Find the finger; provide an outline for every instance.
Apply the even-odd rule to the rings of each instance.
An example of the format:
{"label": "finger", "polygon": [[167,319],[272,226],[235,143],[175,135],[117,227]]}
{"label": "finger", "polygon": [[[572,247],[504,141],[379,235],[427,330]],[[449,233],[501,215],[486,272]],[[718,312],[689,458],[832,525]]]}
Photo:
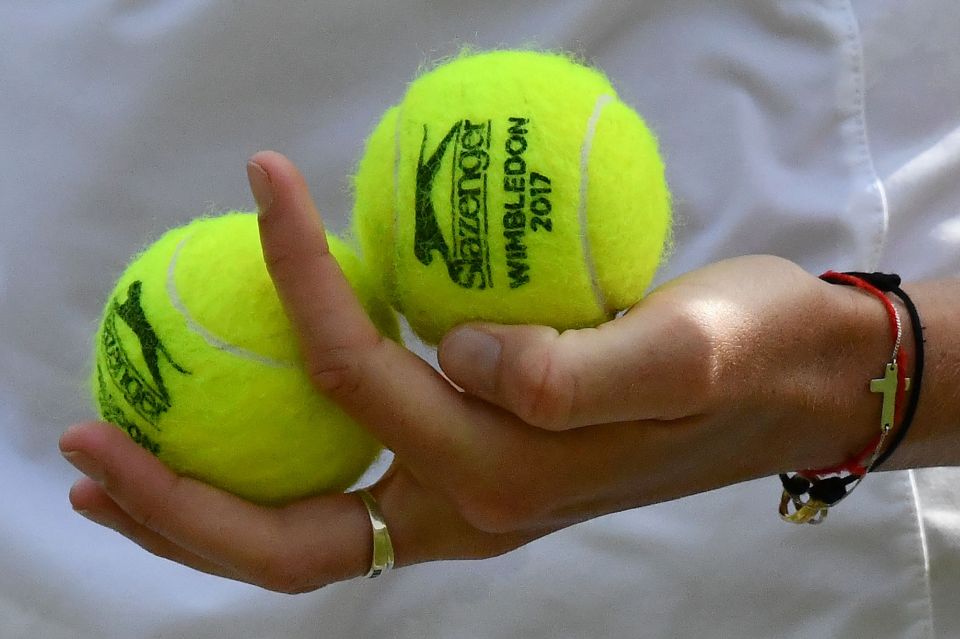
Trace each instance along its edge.
{"label": "finger", "polygon": [[[371,321],[356,322],[357,316],[365,313],[329,250],[322,222],[302,175],[290,161],[278,153],[262,152],[253,156],[247,165],[251,188],[258,203],[264,257],[286,311],[295,326],[311,325],[314,329],[323,330],[325,326],[313,319],[321,313],[325,323],[333,324],[343,347],[360,348],[373,346],[381,339]],[[311,362],[321,355],[316,340],[302,344]],[[322,291],[305,285],[312,282],[323,282]],[[324,377],[324,372],[318,371],[317,376]]]}
{"label": "finger", "polygon": [[314,518],[306,524],[291,519],[284,509],[259,506],[190,478],[177,476],[118,429],[108,424],[89,423],[71,427],[61,438],[61,447],[70,462],[102,486],[105,493],[138,525],[151,530],[187,551],[214,563],[252,583],[283,592],[300,591],[363,574],[369,562],[369,523],[364,509],[353,496],[337,495],[314,499]]}
{"label": "finger", "polygon": [[671,419],[692,413],[698,388],[705,388],[709,380],[709,355],[697,327],[661,310],[638,307],[628,314],[595,328],[558,332],[551,328],[539,326],[510,326],[482,323],[464,325],[453,330],[440,343],[438,357],[443,372],[465,391],[508,410],[530,424],[551,430],[562,430],[590,424],[640,420]]}
{"label": "finger", "polygon": [[[205,500],[197,500],[186,494],[159,498],[151,493],[151,479],[124,468],[154,458],[131,442],[132,448],[119,445],[129,438],[111,425],[86,423],[65,432],[61,445],[71,462],[97,479],[81,479],[71,493],[71,503],[93,520],[119,531],[151,552],[201,570],[283,592],[305,592],[335,581],[365,574],[372,559],[372,529],[365,506],[356,494],[305,499],[277,509],[264,508],[274,519],[270,541],[258,547],[252,545],[246,530],[260,525],[252,520],[233,525],[233,515]],[[451,503],[433,490],[422,485],[396,464],[370,491],[379,502],[394,544],[397,566],[441,559],[492,557],[501,554],[550,532],[554,527],[501,534],[479,531],[466,521]],[[101,437],[112,440],[114,434],[120,437],[108,445],[127,461],[112,459],[114,453],[100,450],[105,444],[89,441]],[[164,503],[160,511],[150,504],[159,501]],[[237,548],[247,548],[237,559]],[[162,465],[152,472],[164,473]]]}
{"label": "finger", "polygon": [[91,521],[116,531],[152,554],[176,562],[204,573],[237,580],[241,580],[240,576],[207,559],[186,550],[150,529],[137,523],[111,499],[102,486],[90,478],[84,477],[74,484],[70,492],[70,501],[75,510]]}
{"label": "finger", "polygon": [[492,424],[492,418],[476,406],[466,406],[457,390],[420,358],[377,333],[327,248],[322,223],[301,175],[289,160],[276,153],[264,152],[251,157],[251,189],[261,192],[257,199],[267,203],[259,218],[263,252],[281,300],[300,337],[306,365],[315,384],[367,428],[426,481],[427,474],[448,474],[460,464],[459,452],[474,450],[482,441],[481,423]]}

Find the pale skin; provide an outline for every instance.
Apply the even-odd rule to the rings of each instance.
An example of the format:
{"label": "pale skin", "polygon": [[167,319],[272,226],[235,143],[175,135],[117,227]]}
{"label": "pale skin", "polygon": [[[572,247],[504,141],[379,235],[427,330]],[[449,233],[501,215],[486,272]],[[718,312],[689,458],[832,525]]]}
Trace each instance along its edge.
{"label": "pale skin", "polygon": [[[762,255],[736,258],[701,268],[661,287],[620,318],[594,329],[563,332],[532,326],[471,325],[453,330],[439,346],[441,369],[462,391],[407,349],[381,337],[367,319],[326,246],[322,224],[302,176],[288,159],[273,152],[260,152],[247,165],[258,206],[264,256],[286,310],[299,335],[306,368],[318,391],[329,395],[396,455],[392,467],[373,487],[392,536],[398,566],[452,558],[485,558],[505,553],[553,531],[595,517],[795,469],[828,466],[851,457],[879,431],[881,399],[869,391],[869,379],[881,376],[892,347],[880,302],[852,288],[827,284],[787,260]],[[371,524],[357,495],[319,496],[276,508],[255,505],[189,478],[176,476],[114,426],[92,422],[70,426],[59,442],[65,457],[85,475],[69,491],[73,507],[91,520],[118,531],[150,552],[205,572],[288,593],[304,592],[364,574],[371,561]],[[920,309],[926,329],[927,364],[918,413],[910,434],[884,469],[960,464],[960,279],[904,284]],[[770,479],[771,518],[776,516],[779,482]]]}

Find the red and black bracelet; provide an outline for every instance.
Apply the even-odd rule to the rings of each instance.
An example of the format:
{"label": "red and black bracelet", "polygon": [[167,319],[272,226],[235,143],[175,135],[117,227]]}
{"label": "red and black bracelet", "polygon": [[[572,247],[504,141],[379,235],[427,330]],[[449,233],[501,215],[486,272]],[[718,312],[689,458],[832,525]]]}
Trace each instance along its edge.
{"label": "red and black bracelet", "polygon": [[[827,271],[819,278],[834,284],[855,286],[877,297],[885,306],[894,343],[893,353],[882,378],[870,380],[870,391],[883,393],[883,404],[880,433],[854,457],[836,466],[800,471],[792,474],[784,473],[779,475],[783,488],[779,511],[784,520],[799,524],[819,524],[826,518],[829,509],[850,494],[865,476],[888,459],[903,440],[913,420],[918,402],[923,371],[924,351],[923,329],[916,306],[900,286],[901,278],[895,274]],[[902,326],[898,311],[885,293],[892,293],[901,299],[907,309],[913,329],[915,345],[915,369],[913,379],[906,378],[908,366],[907,355],[901,344]],[[895,424],[901,424],[894,434],[890,436]],[[911,390],[908,401],[904,403],[907,390]]]}
{"label": "red and black bracelet", "polygon": [[901,280],[899,276],[894,274],[852,272],[849,274],[872,282],[879,290],[892,293],[902,301],[909,315],[913,332],[915,348],[914,357],[914,372],[912,380],[912,390],[902,417],[901,425],[886,449],[874,462],[872,468],[876,468],[886,462],[903,440],[912,424],[918,404],[924,369],[924,359],[925,355],[923,329],[918,311],[912,300],[900,286]]}

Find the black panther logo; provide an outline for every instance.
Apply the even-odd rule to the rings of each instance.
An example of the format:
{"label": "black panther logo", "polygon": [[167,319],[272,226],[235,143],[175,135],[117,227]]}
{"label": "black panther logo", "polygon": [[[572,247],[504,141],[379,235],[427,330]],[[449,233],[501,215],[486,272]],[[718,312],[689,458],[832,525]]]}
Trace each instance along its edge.
{"label": "black panther logo", "polygon": [[[435,251],[441,257],[452,281],[462,287],[484,289],[492,286],[487,235],[487,170],[490,160],[489,152],[490,122],[474,123],[468,120],[458,120],[446,133],[428,157],[427,153],[428,127],[424,125],[422,142],[418,160],[415,190],[415,232],[413,250],[417,260],[427,267],[433,262]],[[437,177],[446,157],[450,157],[452,176],[448,203],[451,218],[450,243],[445,239],[439,223],[434,203],[434,188]]]}
{"label": "black panther logo", "polygon": [[[161,369],[161,357],[179,374],[191,374],[188,370],[176,362],[147,318],[141,300],[143,283],[138,280],[129,284],[125,301],[113,300],[104,322],[101,340],[101,361],[97,364],[100,387],[99,399],[104,416],[117,423],[124,413],[112,400],[112,395],[107,388],[104,372],[121,393],[126,404],[145,420],[156,427],[162,414],[170,409],[172,399]],[[118,331],[118,321],[126,325],[136,338],[146,371],[139,370],[127,350],[130,346],[129,339],[125,344]],[[124,423],[120,425],[131,431]]]}

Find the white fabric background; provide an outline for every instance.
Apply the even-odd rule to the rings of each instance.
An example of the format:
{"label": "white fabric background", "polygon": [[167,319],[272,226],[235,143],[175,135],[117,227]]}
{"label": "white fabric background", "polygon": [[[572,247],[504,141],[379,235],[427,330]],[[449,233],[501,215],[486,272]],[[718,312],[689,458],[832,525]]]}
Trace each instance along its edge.
{"label": "white fabric background", "polygon": [[660,280],[726,256],[757,252],[780,254],[810,269],[883,267],[911,279],[960,274],[960,7],[955,0],[759,0],[717,4],[710,0],[456,3],[203,0],[5,0],[0,6],[0,516],[0,637],[12,639],[274,637],[955,637],[960,635],[960,497],[955,469],[873,475],[821,528],[788,527],[774,515],[779,485],[774,478],[588,522],[491,561],[441,563],[404,569],[377,580],[341,584],[293,598],[198,574],[155,557],[72,513],[65,495],[76,474],[57,454],[56,437],[70,422],[92,416],[86,391],[89,343],[105,294],[131,252],[162,230],[204,211],[252,207],[242,163],[258,148],[276,148],[299,162],[332,229],[345,229],[351,198],[348,175],[377,116],[398,98],[419,65],[467,46],[545,46],[578,51],[607,71],[627,101],[640,109],[660,137],[677,206],[676,252]]}

